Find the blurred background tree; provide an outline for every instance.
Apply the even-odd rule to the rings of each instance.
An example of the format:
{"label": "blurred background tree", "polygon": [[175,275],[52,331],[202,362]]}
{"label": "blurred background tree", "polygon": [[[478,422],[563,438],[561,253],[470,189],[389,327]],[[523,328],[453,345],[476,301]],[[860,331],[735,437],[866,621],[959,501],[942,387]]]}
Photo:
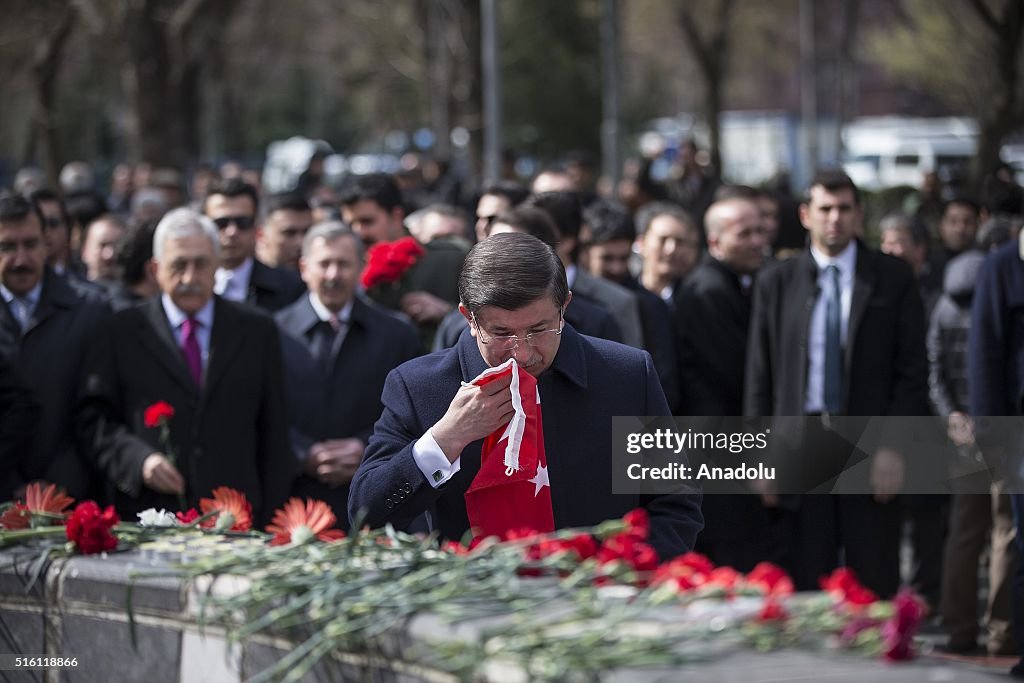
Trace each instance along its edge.
{"label": "blurred background tree", "polygon": [[902,14],[898,22],[876,28],[868,37],[869,53],[907,87],[928,92],[944,102],[951,110],[968,113],[977,120],[979,127],[978,148],[972,170],[972,186],[977,192],[984,174],[991,172],[999,158],[1000,147],[1009,135],[1020,128],[1024,117],[1024,3],[1020,0],[965,0],[961,2],[937,3],[924,0],[903,0],[898,4]]}
{"label": "blurred background tree", "polygon": [[[388,132],[433,129],[437,157],[449,155],[448,132],[459,126],[469,131],[471,158],[477,159],[482,131],[479,0],[299,0],[287,3],[270,0],[6,0],[0,34],[0,82],[6,99],[0,123],[0,177],[27,163],[41,164],[52,177],[63,163],[76,158],[91,160],[101,173],[118,160],[181,166],[230,158],[258,166],[269,142],[299,134],[327,140],[340,152],[383,151]],[[969,0],[935,4],[922,0],[816,0],[812,27],[816,110],[823,119],[841,121],[864,114],[972,115],[980,124],[977,169],[989,170],[1001,144],[1024,120],[1022,88],[1022,5],[1021,0]],[[624,130],[636,132],[651,118],[694,112],[709,126],[712,161],[719,157],[718,123],[722,110],[800,111],[800,0],[630,0],[619,3]],[[505,145],[542,159],[553,159],[571,148],[597,153],[600,147],[600,0],[520,0],[500,3]]]}

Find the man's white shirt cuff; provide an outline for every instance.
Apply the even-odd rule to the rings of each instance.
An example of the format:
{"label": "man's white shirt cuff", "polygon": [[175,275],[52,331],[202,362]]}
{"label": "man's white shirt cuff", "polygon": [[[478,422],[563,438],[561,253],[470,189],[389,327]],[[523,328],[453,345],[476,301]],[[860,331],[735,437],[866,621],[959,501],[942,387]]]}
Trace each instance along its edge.
{"label": "man's white shirt cuff", "polygon": [[412,455],[418,467],[433,488],[437,488],[445,483],[460,470],[461,455],[455,462],[450,462],[434,439],[429,429],[413,446]]}

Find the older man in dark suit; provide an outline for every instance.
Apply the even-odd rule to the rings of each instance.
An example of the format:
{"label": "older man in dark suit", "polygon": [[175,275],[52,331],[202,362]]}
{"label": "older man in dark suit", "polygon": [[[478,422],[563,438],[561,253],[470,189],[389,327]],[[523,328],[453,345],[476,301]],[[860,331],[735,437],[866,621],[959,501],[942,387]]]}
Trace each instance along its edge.
{"label": "older man in dark suit", "polygon": [[[927,414],[927,363],[924,344],[924,310],[911,269],[905,262],[869,249],[855,239],[864,214],[855,184],[843,173],[829,172],[815,176],[799,215],[810,236],[811,248],[798,257],[775,264],[760,273],[755,287],[745,386],[745,414],[759,416],[821,415],[822,437],[828,444],[830,416],[911,416]],[[800,501],[797,582],[801,588],[815,588],[818,578],[838,565],[840,553],[868,587],[885,597],[894,594],[899,584],[900,509],[894,497],[902,487],[904,463],[894,441],[871,454],[870,479],[873,495],[805,496]],[[817,462],[801,461],[801,467],[815,467]],[[829,455],[818,451],[815,460]]]}
{"label": "older man in dark suit", "polygon": [[[220,485],[242,490],[252,504],[256,521],[265,520],[287,496],[296,468],[288,443],[279,337],[272,320],[260,313],[213,295],[214,273],[217,266],[219,245],[216,226],[208,219],[186,208],[169,212],[156,228],[152,266],[163,295],[114,315],[94,339],[85,358],[79,410],[80,436],[92,459],[116,488],[114,503],[123,514],[132,514],[149,507],[177,508],[176,495],[183,495],[190,506]],[[176,413],[170,420],[170,444],[161,442],[161,429],[145,425],[145,408],[161,400],[170,404]]]}
{"label": "older man in dark suit", "polygon": [[651,516],[651,543],[663,559],[689,551],[702,524],[699,495],[617,495],[612,492],[612,416],[669,415],[668,407],[649,354],[615,343],[584,336],[564,324],[563,315],[570,296],[563,266],[553,249],[531,236],[517,233],[495,235],[473,247],[460,276],[460,309],[472,323],[454,348],[405,363],[389,375],[383,392],[384,414],[376,425],[364,459],[352,483],[349,505],[350,516],[365,514],[368,523],[377,526],[390,522],[403,527],[425,512],[433,527],[446,538],[459,539],[470,526],[465,493],[479,470],[482,440],[508,423],[514,410],[507,377],[482,387],[470,383],[486,369],[514,359],[522,369],[536,377],[542,418],[547,470],[536,472],[537,491],[549,484],[554,528],[590,525],[619,516],[641,504]]}
{"label": "older man in dark suit", "polygon": [[274,316],[281,333],[293,451],[303,470],[292,491],[297,495],[328,501],[340,519],[347,519],[348,485],[360,462],[375,421],[379,418],[383,409],[380,398],[388,372],[418,354],[419,341],[414,327],[356,296],[356,289],[364,258],[361,240],[341,223],[324,223],[313,227],[304,240],[299,267],[309,293]]}
{"label": "older man in dark suit", "polygon": [[40,407],[39,428],[28,436],[32,443],[0,480],[0,498],[9,499],[31,480],[44,480],[58,484],[74,497],[97,496],[96,477],[77,449],[73,429],[74,401],[85,343],[95,328],[109,313],[109,308],[76,292],[66,279],[47,267],[43,226],[40,211],[20,195],[0,196],[0,293],[4,302],[0,309],[0,354],[10,359]]}

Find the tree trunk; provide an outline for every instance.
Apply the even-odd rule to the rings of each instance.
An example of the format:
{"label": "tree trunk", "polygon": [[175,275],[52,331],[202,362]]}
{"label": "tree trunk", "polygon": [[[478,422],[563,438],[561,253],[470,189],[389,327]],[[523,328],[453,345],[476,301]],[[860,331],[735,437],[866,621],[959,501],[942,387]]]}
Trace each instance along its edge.
{"label": "tree trunk", "polygon": [[992,172],[1000,157],[1000,149],[1005,138],[1015,130],[1024,114],[1024,107],[1021,102],[1021,86],[1019,68],[1020,41],[1024,30],[1024,4],[1019,0],[1007,0],[1002,15],[997,18],[986,11],[982,5],[976,5],[979,15],[991,30],[996,53],[996,71],[998,75],[998,87],[979,117],[979,141],[970,179],[970,190],[979,197],[984,177]]}
{"label": "tree trunk", "polygon": [[166,165],[171,162],[170,151],[181,147],[179,141],[172,138],[174,112],[168,100],[169,70],[167,40],[162,26],[156,15],[156,3],[148,0],[127,4],[124,21],[131,73],[134,110],[138,134],[139,160],[156,165]]}
{"label": "tree trunk", "polygon": [[58,177],[61,165],[61,154],[56,119],[56,111],[55,100],[57,79],[63,60],[64,49],[76,23],[77,11],[73,5],[68,5],[62,14],[55,28],[38,47],[32,68],[36,105],[33,119],[33,146],[38,145],[41,162],[51,187],[58,187]]}

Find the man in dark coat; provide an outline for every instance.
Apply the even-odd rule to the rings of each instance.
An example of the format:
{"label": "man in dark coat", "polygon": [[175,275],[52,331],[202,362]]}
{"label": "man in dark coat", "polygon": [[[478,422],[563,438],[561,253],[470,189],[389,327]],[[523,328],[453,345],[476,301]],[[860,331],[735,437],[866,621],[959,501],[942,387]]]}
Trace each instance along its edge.
{"label": "man in dark coat", "polygon": [[4,302],[0,309],[0,355],[9,359],[39,405],[39,428],[27,436],[32,442],[0,481],[0,498],[8,500],[31,480],[43,480],[58,484],[74,497],[97,496],[96,478],[76,447],[73,420],[74,401],[85,343],[96,327],[109,313],[109,307],[76,292],[66,279],[47,267],[42,220],[37,208],[19,195],[0,196],[0,293]]}
{"label": "man in dark coat", "polygon": [[482,439],[508,423],[513,411],[508,378],[480,387],[469,383],[487,368],[515,359],[521,368],[538,379],[547,467],[555,528],[591,525],[620,516],[640,504],[651,517],[651,543],[663,559],[689,551],[702,524],[699,495],[616,495],[612,493],[612,415],[668,415],[668,407],[648,353],[578,334],[561,319],[570,295],[561,262],[551,248],[527,234],[501,234],[483,241],[470,252],[460,278],[460,308],[472,323],[454,348],[405,363],[389,375],[383,392],[384,413],[371,436],[365,458],[353,480],[349,503],[350,516],[364,515],[368,524],[378,526],[390,522],[403,527],[425,512],[431,526],[447,538],[458,539],[470,528],[464,494],[479,470]]}
{"label": "man in dark coat", "polygon": [[[176,209],[162,218],[154,236],[154,270],[163,295],[115,314],[94,339],[85,358],[79,409],[80,437],[91,458],[116,488],[114,503],[124,516],[151,507],[177,509],[176,495],[183,495],[189,506],[219,485],[241,490],[252,504],[255,521],[266,520],[286,497],[297,467],[289,449],[278,331],[269,317],[213,295],[214,272],[218,262],[217,230],[210,220],[188,209]],[[145,409],[162,400],[175,409],[170,422],[170,445],[162,442],[160,428],[145,426]]]}
{"label": "man in dark coat", "polygon": [[391,314],[356,297],[357,281],[363,266],[362,242],[342,223],[324,223],[313,227],[305,238],[299,268],[310,293],[274,315],[281,333],[292,450],[303,471],[293,487],[294,495],[322,500],[331,505],[340,520],[346,520],[349,483],[361,460],[374,424],[383,410],[379,399],[388,372],[418,354],[419,341],[414,328]]}
{"label": "man in dark coat", "polygon": [[[811,248],[794,258],[774,264],[759,275],[755,287],[745,386],[745,414],[756,416],[821,415],[822,438],[828,441],[830,416],[911,416],[927,414],[927,369],[923,307],[910,266],[895,258],[870,250],[854,238],[864,215],[855,184],[842,173],[824,172],[814,178],[799,214],[810,235]],[[895,442],[872,453],[869,469],[873,495],[805,496],[800,500],[797,582],[801,588],[814,588],[819,577],[837,566],[842,548],[846,565],[854,569],[864,584],[884,597],[894,594],[899,584],[900,507],[894,498],[902,486],[904,462]],[[801,462],[800,468],[815,467],[819,458]]]}
{"label": "man in dark coat", "polygon": [[[767,238],[757,205],[751,199],[734,197],[714,202],[704,216],[709,251],[680,287],[675,300],[674,321],[682,404],[678,414],[688,416],[739,416],[743,414],[744,369],[751,311],[750,295],[755,275],[765,261]],[[705,527],[698,540],[698,550],[718,564],[730,566],[740,571],[749,571],[761,560],[787,566],[792,533],[793,514],[789,509],[775,505],[767,506],[758,495],[706,495],[703,502]]]}

